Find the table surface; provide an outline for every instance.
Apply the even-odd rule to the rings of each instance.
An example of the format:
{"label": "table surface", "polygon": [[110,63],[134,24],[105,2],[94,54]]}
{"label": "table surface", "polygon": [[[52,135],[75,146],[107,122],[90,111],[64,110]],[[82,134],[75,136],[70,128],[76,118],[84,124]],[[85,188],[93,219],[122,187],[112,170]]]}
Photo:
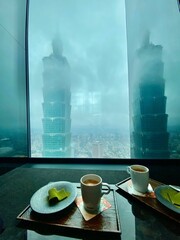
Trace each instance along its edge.
{"label": "table surface", "polygon": [[[132,198],[127,198],[127,196],[122,195],[115,186],[115,184],[128,177],[127,173],[125,171],[113,170],[104,170],[60,169],[26,168],[20,167],[0,176],[0,224],[3,220],[4,230],[0,235],[0,240],[9,240],[13,239],[24,240],[37,240],[46,239],[50,240],[73,239],[93,239],[89,236],[84,236],[83,232],[76,236],[65,234],[58,235],[48,232],[47,229],[42,229],[41,227],[34,229],[27,229],[22,227],[17,217],[29,203],[31,196],[40,188],[50,182],[57,181],[68,181],[78,183],[80,179],[84,174],[91,173],[99,174],[103,178],[103,182],[107,182],[116,189],[115,193],[116,197],[120,223],[121,227],[121,235],[119,234],[118,239],[127,240],[136,240],[134,239],[147,240],[152,239],[175,240],[180,239],[180,227],[178,222],[174,221],[137,201],[133,201]],[[97,239],[100,239],[98,235]]]}

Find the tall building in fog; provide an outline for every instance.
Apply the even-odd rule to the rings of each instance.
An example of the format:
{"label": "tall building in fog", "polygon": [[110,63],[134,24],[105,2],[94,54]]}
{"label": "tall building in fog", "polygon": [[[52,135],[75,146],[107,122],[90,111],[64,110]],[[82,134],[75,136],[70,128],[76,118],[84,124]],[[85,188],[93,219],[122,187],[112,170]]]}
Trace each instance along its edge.
{"label": "tall building in fog", "polygon": [[92,157],[95,158],[102,158],[103,156],[103,144],[101,142],[97,141],[96,141],[92,143]]}
{"label": "tall building in fog", "polygon": [[60,39],[57,37],[52,41],[52,45],[53,53],[49,56],[43,58],[43,115],[43,120],[42,118],[43,126],[43,134],[42,138],[43,146],[43,157],[70,157],[71,149],[71,104],[70,106],[71,97],[70,86],[71,88],[70,75],[70,71],[68,63],[66,58],[62,54],[62,44]]}
{"label": "tall building in fog", "polygon": [[167,131],[167,126],[168,116],[166,113],[166,105],[165,86],[165,80],[163,77],[164,68],[164,64],[162,60],[162,55],[163,49],[161,45],[155,45],[150,42],[149,37],[149,33],[147,33],[146,37],[145,37],[141,47],[137,50],[135,60],[135,72],[133,78],[134,83],[133,104],[133,114],[132,119],[133,124],[132,141],[133,145],[132,152],[132,157],[137,158],[153,158],[151,159],[169,158],[168,143],[169,139],[169,135]]}

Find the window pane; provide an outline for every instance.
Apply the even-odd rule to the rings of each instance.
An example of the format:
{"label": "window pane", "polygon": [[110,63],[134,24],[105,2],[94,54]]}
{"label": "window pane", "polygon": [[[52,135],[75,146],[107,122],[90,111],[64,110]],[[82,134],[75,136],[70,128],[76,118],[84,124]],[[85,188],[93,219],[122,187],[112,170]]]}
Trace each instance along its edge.
{"label": "window pane", "polygon": [[54,0],[50,1],[44,0],[31,0],[29,8],[29,70],[30,92],[31,136],[32,144],[31,155],[38,157],[61,157],[112,158],[129,158],[129,116],[128,85],[126,39],[125,12],[124,1],[118,0]]}
{"label": "window pane", "polygon": [[180,85],[180,46],[179,42],[180,36],[180,14],[177,1],[162,0],[156,1],[148,0],[144,1],[140,0],[126,0],[127,31],[128,49],[130,94],[131,134],[132,157],[139,158],[180,158],[180,114],[179,107],[180,97],[179,93]]}
{"label": "window pane", "polygon": [[24,45],[26,4],[23,0],[18,1],[8,0],[6,1],[0,1],[0,34],[1,38],[0,51],[0,80],[1,84],[0,91],[0,157],[10,157],[14,156],[19,157],[27,156],[27,141],[26,108],[26,95],[25,60],[25,49]]}

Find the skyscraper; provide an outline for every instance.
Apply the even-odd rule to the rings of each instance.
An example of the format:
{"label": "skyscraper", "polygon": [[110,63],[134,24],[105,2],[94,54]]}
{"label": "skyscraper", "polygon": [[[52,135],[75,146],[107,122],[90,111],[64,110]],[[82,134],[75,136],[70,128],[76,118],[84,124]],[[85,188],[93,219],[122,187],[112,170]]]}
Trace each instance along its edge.
{"label": "skyscraper", "polygon": [[103,156],[103,144],[101,142],[97,141],[96,141],[92,143],[92,157],[95,158],[102,158]]}
{"label": "skyscraper", "polygon": [[42,105],[43,107],[43,120],[42,118],[43,126],[43,134],[42,138],[43,144],[43,157],[70,157],[71,151],[71,103],[70,105],[71,97],[71,93],[70,86],[71,88],[70,73],[70,68],[66,58],[62,54],[62,45],[61,41],[59,37],[55,37],[52,42],[52,46],[53,52],[50,56],[43,58],[43,69],[44,67],[43,76],[43,99],[44,101]]}
{"label": "skyscraper", "polygon": [[163,77],[164,68],[164,64],[162,60],[162,53],[163,49],[161,45],[155,45],[150,42],[149,37],[149,33],[147,33],[141,46],[136,52],[135,63],[135,71],[133,77],[134,84],[133,89],[134,90],[133,97],[133,114],[132,118],[133,122],[132,143],[133,141],[132,156],[135,158],[151,158],[156,159],[165,158],[169,158],[168,143],[169,139],[169,135],[167,131],[167,126],[168,116],[166,113],[166,96],[164,95],[165,89],[165,80]]}

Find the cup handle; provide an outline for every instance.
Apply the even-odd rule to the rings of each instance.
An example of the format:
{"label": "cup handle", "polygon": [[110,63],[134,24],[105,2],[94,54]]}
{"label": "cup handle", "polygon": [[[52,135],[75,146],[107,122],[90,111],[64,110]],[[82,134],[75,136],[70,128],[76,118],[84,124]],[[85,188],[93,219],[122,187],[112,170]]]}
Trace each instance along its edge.
{"label": "cup handle", "polygon": [[127,173],[131,174],[130,173],[130,166],[128,166],[127,169]]}
{"label": "cup handle", "polygon": [[107,190],[106,191],[102,191],[102,195],[105,194],[109,194],[111,190],[110,186],[106,183],[102,183],[102,187],[103,186],[107,187]]}

